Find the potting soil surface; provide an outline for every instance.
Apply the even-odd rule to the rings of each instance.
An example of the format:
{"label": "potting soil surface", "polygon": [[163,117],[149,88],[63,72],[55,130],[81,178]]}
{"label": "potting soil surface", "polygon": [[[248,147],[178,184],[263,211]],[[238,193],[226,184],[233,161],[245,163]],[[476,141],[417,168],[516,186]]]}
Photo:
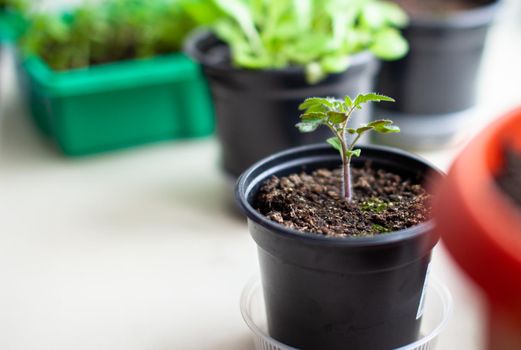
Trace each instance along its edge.
{"label": "potting soil surface", "polygon": [[513,151],[505,151],[505,165],[502,171],[498,176],[497,181],[499,185],[508,196],[510,196],[517,205],[521,206],[521,154]]}
{"label": "potting soil surface", "polygon": [[341,195],[342,181],[342,173],[340,169],[333,170],[319,169],[310,174],[302,173],[279,178],[274,175],[263,184],[257,196],[255,204],[260,213],[275,222],[300,231],[331,236],[368,236],[387,233],[411,227],[428,220],[431,212],[430,195],[423,186],[408,179],[381,169],[375,170],[368,163],[362,168],[352,168],[352,178],[353,198],[350,203]]}

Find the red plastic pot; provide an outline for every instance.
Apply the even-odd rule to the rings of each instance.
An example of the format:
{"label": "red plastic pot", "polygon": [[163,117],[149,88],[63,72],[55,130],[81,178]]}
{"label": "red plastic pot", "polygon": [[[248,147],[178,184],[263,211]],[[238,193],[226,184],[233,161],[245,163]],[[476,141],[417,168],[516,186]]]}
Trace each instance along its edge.
{"label": "red plastic pot", "polygon": [[521,107],[504,116],[471,142],[454,163],[446,180],[440,185],[435,207],[435,216],[438,229],[447,248],[455,260],[472,279],[483,289],[489,300],[489,318],[490,324],[489,349],[498,350],[521,349],[521,211],[497,185],[496,178],[504,163],[503,152],[505,144],[521,152]]}

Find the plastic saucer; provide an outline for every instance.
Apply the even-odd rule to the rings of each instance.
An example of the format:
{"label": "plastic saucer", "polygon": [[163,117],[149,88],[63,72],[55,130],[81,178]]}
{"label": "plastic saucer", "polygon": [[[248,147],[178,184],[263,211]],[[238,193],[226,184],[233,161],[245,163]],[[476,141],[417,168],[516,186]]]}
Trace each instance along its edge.
{"label": "plastic saucer", "polygon": [[[440,281],[430,278],[429,285],[426,293],[425,306],[420,333],[421,335],[419,339],[413,343],[401,347],[393,350],[431,350],[435,349],[438,337],[445,327],[452,314],[452,298],[450,292]],[[245,287],[241,297],[241,312],[244,320],[252,332],[256,350],[298,350],[275,340],[268,335],[266,316],[264,305],[264,300],[261,283],[259,277],[253,277]]]}

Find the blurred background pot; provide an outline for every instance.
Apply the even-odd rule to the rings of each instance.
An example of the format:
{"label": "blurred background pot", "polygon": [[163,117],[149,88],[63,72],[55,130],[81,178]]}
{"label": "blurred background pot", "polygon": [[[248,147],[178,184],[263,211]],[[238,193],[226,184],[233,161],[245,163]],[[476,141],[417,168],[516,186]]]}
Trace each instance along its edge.
{"label": "blurred background pot", "polygon": [[[403,33],[410,46],[410,50],[407,56],[401,60],[384,63],[377,79],[377,91],[395,98],[396,102],[385,107],[386,111],[378,111],[379,115],[383,113],[398,123],[402,130],[402,138],[389,138],[384,135],[374,135],[378,142],[419,149],[428,149],[446,145],[461,128],[464,121],[471,117],[471,109],[476,103],[476,83],[484,49],[486,36],[499,7],[500,0],[462,0],[460,4],[465,5],[465,9],[453,10],[447,8],[445,13],[415,13],[409,9],[411,18],[409,26],[404,29]],[[414,0],[397,0],[407,10],[409,5],[420,2]]]}
{"label": "blurred background pot", "polygon": [[[188,54],[202,65],[210,86],[213,98],[217,123],[217,132],[221,148],[222,166],[225,173],[234,177],[238,176],[247,168],[260,159],[273,153],[290,147],[323,141],[329,136],[329,130],[323,129],[311,134],[301,134],[295,126],[299,115],[298,105],[306,98],[311,96],[340,98],[346,95],[355,95],[359,93],[372,90],[374,77],[379,64],[370,52],[364,52],[351,57],[349,69],[339,74],[331,74],[325,79],[314,85],[308,83],[303,69],[296,67],[277,70],[251,70],[232,67],[229,48],[209,32],[200,32],[189,38],[186,47]],[[368,121],[370,110],[366,109],[354,115],[355,123]]]}
{"label": "blurred background pot", "polygon": [[[247,215],[250,232],[257,245],[270,336],[283,343],[299,349],[345,349],[347,344],[354,350],[387,350],[408,344],[417,339],[422,313],[422,298],[432,250],[438,239],[431,221],[405,230],[372,237],[335,238],[299,232],[275,223],[260,214],[255,208],[256,193],[263,182],[273,175],[282,176],[301,171],[312,171],[319,168],[336,168],[340,166],[339,153],[328,145],[312,145],[285,151],[260,161],[246,171],[240,178],[236,188],[237,203]],[[438,175],[434,169],[423,161],[405,152],[382,147],[362,147],[362,156],[353,161],[359,166],[369,160],[375,168],[384,168],[406,177],[423,182],[429,179],[428,175]]]}
{"label": "blurred background pot", "polygon": [[521,208],[517,206],[498,185],[496,178],[505,165],[505,145],[521,153],[521,107],[491,126],[469,144],[453,165],[446,180],[441,184],[435,208],[435,216],[438,229],[446,246],[456,261],[487,295],[489,300],[489,350],[511,350],[521,348]]}

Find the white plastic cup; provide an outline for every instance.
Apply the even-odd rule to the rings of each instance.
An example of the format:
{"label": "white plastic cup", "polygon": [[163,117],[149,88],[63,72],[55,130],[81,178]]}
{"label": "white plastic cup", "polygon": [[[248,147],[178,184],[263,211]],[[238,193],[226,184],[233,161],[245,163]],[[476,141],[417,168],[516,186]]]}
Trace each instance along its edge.
{"label": "white plastic cup", "polygon": [[[426,296],[424,313],[420,332],[421,337],[415,342],[393,350],[431,350],[435,349],[438,337],[445,327],[452,314],[452,298],[450,293],[446,287],[436,279],[431,279],[429,285]],[[244,320],[253,333],[253,338],[256,350],[299,350],[279,342],[268,335],[264,300],[260,278],[256,277],[251,279],[244,289],[241,298],[241,312]]]}

